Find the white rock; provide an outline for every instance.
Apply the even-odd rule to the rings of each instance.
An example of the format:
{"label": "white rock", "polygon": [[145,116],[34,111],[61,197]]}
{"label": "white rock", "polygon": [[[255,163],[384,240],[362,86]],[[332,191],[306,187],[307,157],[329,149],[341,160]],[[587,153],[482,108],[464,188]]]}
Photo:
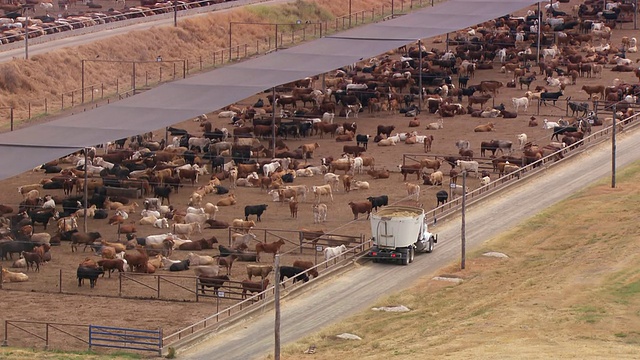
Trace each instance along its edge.
{"label": "white rock", "polygon": [[343,333],[336,336],[336,337],[347,340],[361,340],[363,339],[358,336],[353,334],[347,333]]}
{"label": "white rock", "polygon": [[386,307],[372,308],[373,311],[377,311],[396,312],[406,312],[410,311],[410,309],[403,305],[399,305],[401,306]]}
{"label": "white rock", "polygon": [[486,252],[488,253],[484,253],[483,256],[493,257],[504,258],[508,258],[508,255],[504,254],[505,253],[495,252]]}
{"label": "white rock", "polygon": [[444,281],[446,281],[456,283],[460,283],[464,280],[460,278],[450,277],[446,277],[436,276],[438,277],[434,277],[433,280]]}

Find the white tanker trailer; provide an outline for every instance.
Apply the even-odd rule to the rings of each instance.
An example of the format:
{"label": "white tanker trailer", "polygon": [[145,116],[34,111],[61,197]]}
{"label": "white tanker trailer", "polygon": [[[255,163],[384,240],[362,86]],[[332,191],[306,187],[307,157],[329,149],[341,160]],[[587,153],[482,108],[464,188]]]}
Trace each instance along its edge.
{"label": "white tanker trailer", "polygon": [[374,262],[383,261],[396,261],[406,266],[413,261],[415,252],[432,252],[437,241],[437,235],[429,232],[425,219],[426,215],[423,209],[415,207],[403,206],[388,206],[381,209],[375,213],[371,214],[370,221],[373,245],[369,251],[368,255]]}

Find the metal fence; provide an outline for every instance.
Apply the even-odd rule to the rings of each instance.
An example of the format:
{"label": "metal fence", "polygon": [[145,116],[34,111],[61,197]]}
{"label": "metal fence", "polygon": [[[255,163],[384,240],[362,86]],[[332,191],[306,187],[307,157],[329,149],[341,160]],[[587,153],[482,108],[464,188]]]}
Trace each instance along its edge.
{"label": "metal fence", "polygon": [[[163,340],[164,348],[174,347],[198,337],[209,331],[213,328],[217,328],[222,322],[230,322],[257,310],[262,309],[273,302],[275,286],[271,284],[266,290],[262,292],[249,297],[227,308],[225,308],[202,320],[166,336]],[[371,246],[371,241],[366,241],[358,244],[335,257],[317,264],[314,268],[324,267],[326,269],[336,270],[348,264],[362,253],[368,250]],[[286,285],[287,290],[293,288],[293,278],[290,278],[276,285]],[[288,293],[281,293],[281,296],[286,296]],[[308,274],[311,269],[304,272]]]}
{"label": "metal fence", "polygon": [[89,348],[98,347],[117,349],[157,352],[158,356],[162,356],[163,340],[162,329],[150,330],[127,328],[110,327],[93,325],[89,325],[89,337],[88,342]]}
{"label": "metal fence", "polygon": [[[19,320],[4,320],[4,336],[2,346],[9,346],[10,330],[19,330],[13,338],[19,345],[27,347],[35,347],[35,343],[33,338],[44,342],[44,349],[47,350],[54,348],[61,349],[71,349],[78,348],[77,344],[80,343],[84,345],[88,345],[88,325],[84,324],[79,324]],[[51,336],[55,331],[66,335],[65,337]]]}
{"label": "metal fence", "polygon": [[[474,190],[468,190],[466,193],[466,200],[470,204],[488,196],[498,190],[518,183],[536,175],[540,172],[565,161],[581,153],[592,146],[596,145],[611,138],[611,134],[612,126],[606,126],[577,142],[567,147],[530,164],[521,167],[516,171],[505,175],[489,183]],[[462,196],[454,199],[451,199],[446,203],[433,209],[425,211],[427,218],[433,219],[433,223],[436,223],[438,219],[442,219],[453,214],[458,212],[462,201]],[[619,122],[625,124],[625,131],[638,126],[640,113],[626,118],[620,119]],[[406,154],[412,156],[424,156],[424,154]],[[556,160],[559,153],[562,153],[562,159]]]}
{"label": "metal fence", "polygon": [[1,347],[9,346],[10,337],[13,346],[36,347],[38,340],[44,342],[44,350],[56,349],[61,350],[71,350],[86,346],[90,348],[95,347],[103,347],[129,350],[148,351],[156,352],[160,356],[163,346],[162,329],[152,330],[110,327],[82,324],[49,322],[22,320],[4,320],[4,335]]}

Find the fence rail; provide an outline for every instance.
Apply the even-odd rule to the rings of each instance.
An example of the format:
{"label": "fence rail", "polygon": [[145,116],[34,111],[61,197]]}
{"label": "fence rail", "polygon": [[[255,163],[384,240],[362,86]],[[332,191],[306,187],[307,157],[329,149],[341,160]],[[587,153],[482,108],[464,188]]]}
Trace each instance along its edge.
{"label": "fence rail", "polygon": [[[283,282],[271,285],[264,291],[249,297],[204,319],[166,336],[163,340],[165,349],[180,342],[195,338],[208,330],[212,327],[215,327],[223,321],[231,321],[247,313],[264,307],[273,301],[275,286],[285,285],[287,289],[291,289],[293,284],[293,278],[289,278]],[[316,264],[315,269],[322,267],[336,269],[348,263],[372,246],[370,241],[364,241],[333,258]],[[311,269],[306,271],[307,274]]]}
{"label": "fence rail", "polygon": [[[26,342],[26,345],[33,346],[34,342],[30,339],[32,337],[45,342],[44,350],[49,350],[53,342],[49,334],[54,330],[62,333],[82,343],[87,344],[89,343],[88,337],[84,337],[76,332],[74,333],[68,328],[77,329],[82,328],[84,334],[87,334],[85,329],[88,329],[88,325],[83,324],[60,323],[20,320],[4,320],[4,338],[1,346],[8,346],[10,328],[18,329],[23,336],[25,333],[31,336],[27,336],[30,340]],[[63,346],[69,345],[67,339],[59,345]],[[44,334],[39,334],[37,330],[44,330]],[[19,338],[25,340],[24,336]],[[41,329],[43,325],[45,329]]]}
{"label": "fence rail", "polygon": [[94,347],[100,347],[120,349],[157,352],[158,356],[162,356],[163,340],[162,329],[152,330],[148,330],[128,328],[123,328],[89,325],[89,337],[88,344],[90,349]]}

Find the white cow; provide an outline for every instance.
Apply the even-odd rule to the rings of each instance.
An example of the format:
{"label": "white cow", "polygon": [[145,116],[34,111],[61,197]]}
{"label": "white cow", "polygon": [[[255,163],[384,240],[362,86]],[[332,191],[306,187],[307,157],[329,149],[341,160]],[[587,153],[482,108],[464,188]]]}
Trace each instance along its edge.
{"label": "white cow", "polygon": [[269,177],[271,173],[274,173],[281,165],[279,162],[275,161],[272,162],[264,165],[263,168],[263,172],[264,176]]}
{"label": "white cow", "polygon": [[556,122],[551,122],[547,120],[549,119],[544,119],[543,126],[544,129],[554,129],[554,128],[559,126],[560,125]]}
{"label": "white cow", "polygon": [[324,175],[325,184],[327,184],[331,185],[332,190],[337,191],[338,191],[338,186],[340,178],[340,175],[339,175],[332,173],[328,173]]}
{"label": "white cow", "polygon": [[468,171],[466,172],[472,171],[475,173],[475,177],[478,178],[479,164],[477,161],[472,161],[456,160],[456,165],[460,167],[461,171]]}
{"label": "white cow", "polygon": [[327,217],[327,205],[325,204],[314,204],[313,207],[314,223],[316,223],[325,222]]}
{"label": "white cow", "polygon": [[527,135],[525,133],[521,133],[516,136],[518,141],[519,147],[521,149],[523,149],[525,144],[527,143],[528,139]]}
{"label": "white cow", "polygon": [[164,228],[168,229],[169,228],[169,224],[168,219],[164,218],[159,218],[161,219],[157,219],[153,224],[153,227],[162,229]]}
{"label": "white cow", "polygon": [[325,261],[327,261],[338,256],[339,256],[347,250],[346,246],[343,243],[342,245],[334,247],[328,247],[324,249],[324,255]]}
{"label": "white cow", "polygon": [[527,97],[514,98],[516,97],[512,98],[512,102],[515,109],[516,113],[518,112],[520,107],[524,107],[524,111],[526,112],[528,108],[529,104],[529,98]]}

